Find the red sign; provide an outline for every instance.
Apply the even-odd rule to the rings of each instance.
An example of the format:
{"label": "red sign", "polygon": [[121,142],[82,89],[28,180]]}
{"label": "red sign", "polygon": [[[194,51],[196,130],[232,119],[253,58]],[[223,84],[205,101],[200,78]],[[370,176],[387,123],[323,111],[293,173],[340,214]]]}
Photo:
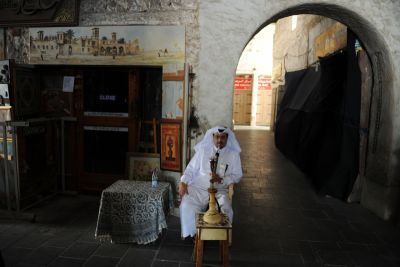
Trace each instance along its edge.
{"label": "red sign", "polygon": [[263,75],[259,75],[258,78],[258,90],[271,90],[272,88],[271,80],[271,76]]}
{"label": "red sign", "polygon": [[253,79],[252,75],[236,75],[235,78],[234,86],[234,90],[252,90],[252,83]]}

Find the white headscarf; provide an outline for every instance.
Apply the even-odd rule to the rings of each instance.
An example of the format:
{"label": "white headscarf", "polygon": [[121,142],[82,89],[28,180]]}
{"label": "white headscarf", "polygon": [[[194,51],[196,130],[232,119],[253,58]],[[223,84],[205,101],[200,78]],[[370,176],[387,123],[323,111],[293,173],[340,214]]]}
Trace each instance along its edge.
{"label": "white headscarf", "polygon": [[239,153],[241,152],[241,149],[239,144],[236,138],[234,133],[228,128],[224,126],[215,126],[207,131],[202,141],[195,145],[194,149],[197,151],[202,148],[204,148],[208,147],[212,148],[214,147],[213,138],[213,134],[216,133],[220,134],[224,133],[228,135],[227,143],[225,147],[226,147]]}

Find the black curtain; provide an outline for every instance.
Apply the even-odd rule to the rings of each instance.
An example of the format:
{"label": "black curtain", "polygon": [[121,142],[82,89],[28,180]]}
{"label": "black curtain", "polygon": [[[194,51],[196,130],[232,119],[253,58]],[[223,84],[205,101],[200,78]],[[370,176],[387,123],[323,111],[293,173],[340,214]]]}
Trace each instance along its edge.
{"label": "black curtain", "polygon": [[359,127],[361,88],[361,79],[354,47],[355,37],[352,32],[348,30],[348,48],[321,59],[317,65],[306,69],[293,72],[287,72],[285,78],[285,93],[278,112],[276,124],[275,141],[277,147],[283,154],[297,165],[312,181],[319,193],[326,194],[342,199],[346,198],[351,191],[358,172],[359,142]]}

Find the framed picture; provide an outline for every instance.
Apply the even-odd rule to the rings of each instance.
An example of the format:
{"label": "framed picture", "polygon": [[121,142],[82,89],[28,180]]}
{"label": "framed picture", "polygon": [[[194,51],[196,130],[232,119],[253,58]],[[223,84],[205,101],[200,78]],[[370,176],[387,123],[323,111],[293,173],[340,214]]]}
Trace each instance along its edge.
{"label": "framed picture", "polygon": [[9,83],[10,83],[10,64],[9,60],[0,60],[0,106],[10,106]]}
{"label": "framed picture", "polygon": [[150,153],[141,153],[127,152],[127,170],[126,175],[129,180],[151,180],[151,176],[154,169],[160,169],[160,154]]}
{"label": "framed picture", "polygon": [[165,122],[161,122],[160,128],[161,144],[161,169],[165,170],[181,172],[181,121],[173,121],[169,122],[163,121]]}

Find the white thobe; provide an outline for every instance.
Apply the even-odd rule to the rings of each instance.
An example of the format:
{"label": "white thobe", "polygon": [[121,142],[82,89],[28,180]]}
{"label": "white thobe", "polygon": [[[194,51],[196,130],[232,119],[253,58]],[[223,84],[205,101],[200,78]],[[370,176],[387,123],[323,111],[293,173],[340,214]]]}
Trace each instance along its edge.
{"label": "white thobe", "polygon": [[[209,200],[209,195],[207,190],[210,186],[211,172],[209,159],[215,155],[216,149],[211,147],[208,149],[202,149],[196,152],[187,167],[180,181],[188,184],[188,192],[183,196],[180,207],[181,233],[183,238],[189,236],[194,236],[196,232],[195,219],[195,214],[199,212],[205,211]],[[220,150],[217,169],[217,174],[223,179],[223,183],[214,183],[214,187],[218,190],[216,194],[216,198],[222,212],[226,214],[232,223],[233,216],[233,212],[230,200],[228,196],[228,186],[233,183],[238,183],[242,176],[242,171],[240,157],[239,153],[226,147]]]}

